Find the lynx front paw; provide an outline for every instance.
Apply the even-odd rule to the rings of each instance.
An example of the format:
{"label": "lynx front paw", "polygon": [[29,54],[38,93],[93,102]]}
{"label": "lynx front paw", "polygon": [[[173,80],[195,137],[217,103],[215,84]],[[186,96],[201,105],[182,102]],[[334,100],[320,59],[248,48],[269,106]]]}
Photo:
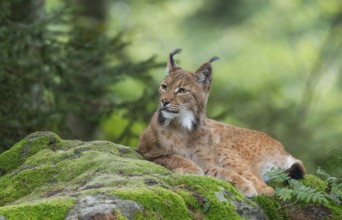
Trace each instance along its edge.
{"label": "lynx front paw", "polygon": [[261,194],[269,196],[274,196],[275,193],[273,188],[268,186],[266,186],[258,190],[258,195]]}
{"label": "lynx front paw", "polygon": [[180,168],[177,168],[172,170],[180,174],[184,174],[186,173],[193,174],[202,175],[204,174],[203,170],[198,167],[184,167]]}
{"label": "lynx front paw", "polygon": [[272,187],[266,186],[259,189],[254,187],[251,183],[249,185],[249,183],[247,184],[242,185],[244,186],[238,187],[243,194],[247,197],[251,197],[255,196],[260,195],[274,196],[274,189]]}
{"label": "lynx front paw", "polygon": [[247,197],[252,197],[258,195],[258,194],[255,188],[251,183],[247,182],[241,185],[236,185],[237,188]]}

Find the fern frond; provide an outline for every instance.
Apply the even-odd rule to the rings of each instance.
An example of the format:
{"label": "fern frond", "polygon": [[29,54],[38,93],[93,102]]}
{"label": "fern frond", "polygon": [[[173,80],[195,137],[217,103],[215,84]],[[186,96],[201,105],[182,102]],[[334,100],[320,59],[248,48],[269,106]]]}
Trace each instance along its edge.
{"label": "fern frond", "polygon": [[318,167],[316,173],[322,176],[326,179],[330,178],[330,176],[327,172],[322,169],[320,168],[322,167]]}
{"label": "fern frond", "polygon": [[324,204],[328,203],[327,197],[328,198],[327,194],[326,194],[315,189],[311,187],[307,187],[307,186],[302,185],[299,187],[297,187],[293,189],[293,193],[296,198],[298,201],[302,201],[306,203],[313,203]]}
{"label": "fern frond", "polygon": [[270,170],[265,173],[265,175],[270,182],[281,183],[282,183],[291,179],[287,173],[280,169],[272,168]]}
{"label": "fern frond", "polygon": [[276,186],[275,191],[277,197],[285,202],[291,200],[293,196],[293,190],[288,188],[283,188],[277,187]]}

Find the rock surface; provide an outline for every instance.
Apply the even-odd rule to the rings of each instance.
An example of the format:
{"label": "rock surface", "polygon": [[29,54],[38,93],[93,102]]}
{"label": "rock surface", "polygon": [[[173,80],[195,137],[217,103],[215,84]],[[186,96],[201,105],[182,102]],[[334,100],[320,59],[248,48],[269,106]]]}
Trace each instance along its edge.
{"label": "rock surface", "polygon": [[342,208],[333,204],[328,207],[312,204],[308,205],[297,204],[283,210],[277,200],[264,196],[260,196],[250,199],[246,198],[229,183],[218,179],[204,176],[188,175],[179,175],[146,160],[132,148],[105,141],[82,142],[78,141],[61,140],[56,134],[49,132],[37,132],[28,136],[10,149],[0,155],[0,219],[112,219],[290,219],[310,219],[310,214],[318,210],[324,210],[315,216],[330,219],[342,219]]}

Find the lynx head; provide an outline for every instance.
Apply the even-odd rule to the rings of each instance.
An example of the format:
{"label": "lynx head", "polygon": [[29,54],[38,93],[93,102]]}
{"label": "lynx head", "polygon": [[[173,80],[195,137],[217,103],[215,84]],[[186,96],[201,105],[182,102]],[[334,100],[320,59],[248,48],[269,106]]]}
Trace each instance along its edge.
{"label": "lynx head", "polygon": [[212,78],[212,70],[211,63],[219,58],[217,57],[213,57],[197,69],[194,73],[192,72],[181,69],[176,63],[173,58],[174,55],[181,52],[181,49],[177,49],[169,54],[167,65],[167,77],[161,82],[159,90],[160,94],[158,116],[158,120],[160,124],[167,126],[171,123],[174,123],[190,131],[197,128],[199,126],[201,118],[205,115],[205,111],[210,89]]}

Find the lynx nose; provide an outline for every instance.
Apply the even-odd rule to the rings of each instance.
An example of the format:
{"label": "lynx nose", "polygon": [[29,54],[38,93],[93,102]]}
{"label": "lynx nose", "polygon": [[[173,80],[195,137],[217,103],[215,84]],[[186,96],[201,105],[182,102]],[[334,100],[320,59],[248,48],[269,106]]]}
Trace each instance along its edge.
{"label": "lynx nose", "polygon": [[161,101],[163,106],[166,107],[170,102],[166,100],[163,100]]}

